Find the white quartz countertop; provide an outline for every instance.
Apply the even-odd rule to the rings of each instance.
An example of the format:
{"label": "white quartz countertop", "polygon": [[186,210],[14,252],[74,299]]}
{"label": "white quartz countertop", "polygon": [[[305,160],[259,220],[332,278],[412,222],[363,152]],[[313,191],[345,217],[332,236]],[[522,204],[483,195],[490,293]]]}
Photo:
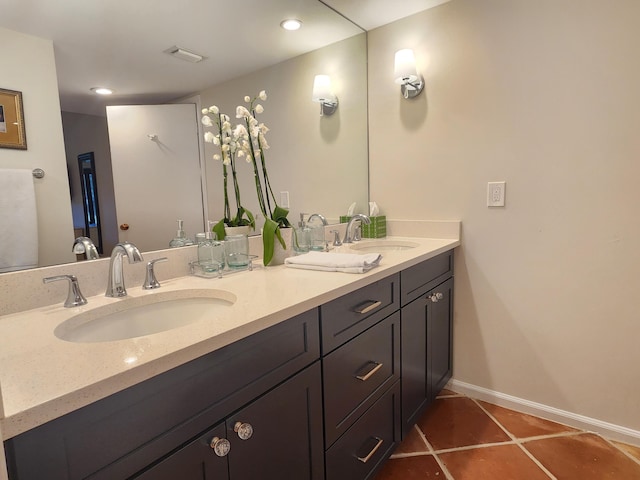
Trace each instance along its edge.
{"label": "white quartz countertop", "polygon": [[158,290],[146,291],[137,286],[128,287],[129,297],[138,297],[171,290],[216,289],[232,293],[238,300],[221,315],[167,331],[133,339],[96,343],[73,343],[61,340],[54,335],[54,329],[68,318],[94,308],[123,300],[98,295],[88,298],[89,303],[83,307],[63,308],[62,303],[8,315],[0,316],[0,382],[5,413],[0,425],[4,439],[9,438],[150,378],[357,289],[458,246],[460,240],[452,239],[386,237],[414,242],[419,246],[407,250],[384,252],[380,266],[364,274],[331,273],[289,268],[284,266],[260,268],[219,278],[182,277],[164,281]]}

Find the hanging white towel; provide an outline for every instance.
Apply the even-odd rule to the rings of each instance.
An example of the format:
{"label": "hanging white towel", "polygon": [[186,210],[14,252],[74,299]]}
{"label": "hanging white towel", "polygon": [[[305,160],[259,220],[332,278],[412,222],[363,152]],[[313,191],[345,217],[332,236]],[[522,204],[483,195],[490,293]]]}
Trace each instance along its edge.
{"label": "hanging white towel", "polygon": [[314,251],[302,255],[291,257],[285,259],[285,265],[289,267],[322,271],[353,273],[364,273],[379,265],[383,255],[375,253],[361,255],[357,254],[316,252]]}
{"label": "hanging white towel", "polygon": [[37,219],[35,192],[32,171],[24,169],[0,169],[0,272],[5,272],[35,267],[38,263],[38,242]]}

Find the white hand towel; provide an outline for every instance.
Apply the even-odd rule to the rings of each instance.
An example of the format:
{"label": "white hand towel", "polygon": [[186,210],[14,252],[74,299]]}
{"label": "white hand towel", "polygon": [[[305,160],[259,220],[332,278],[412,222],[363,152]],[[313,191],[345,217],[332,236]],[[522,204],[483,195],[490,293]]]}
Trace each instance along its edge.
{"label": "white hand towel", "polygon": [[364,273],[378,266],[383,256],[377,253],[372,253],[361,255],[357,254],[313,252],[285,259],[285,265],[289,267],[296,268],[323,271],[353,273]]}
{"label": "white hand towel", "polygon": [[33,176],[31,170],[21,169],[0,169],[0,272],[5,272],[35,267],[38,263],[38,240],[36,203]]}

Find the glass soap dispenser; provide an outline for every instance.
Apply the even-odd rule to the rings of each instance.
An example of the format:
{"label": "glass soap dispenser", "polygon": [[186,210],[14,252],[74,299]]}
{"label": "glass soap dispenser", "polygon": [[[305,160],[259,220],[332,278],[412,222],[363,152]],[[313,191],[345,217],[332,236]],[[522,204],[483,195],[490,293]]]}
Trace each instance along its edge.
{"label": "glass soap dispenser", "polygon": [[218,271],[224,268],[225,262],[225,253],[224,244],[216,239],[212,230],[214,222],[210,221],[207,221],[207,228],[204,241],[198,242],[198,261],[202,270],[209,273]]}
{"label": "glass soap dispenser", "polygon": [[185,232],[183,228],[183,220],[177,219],[178,227],[176,237],[171,240],[169,244],[170,248],[178,247],[187,246],[193,245],[193,241],[187,237]]}

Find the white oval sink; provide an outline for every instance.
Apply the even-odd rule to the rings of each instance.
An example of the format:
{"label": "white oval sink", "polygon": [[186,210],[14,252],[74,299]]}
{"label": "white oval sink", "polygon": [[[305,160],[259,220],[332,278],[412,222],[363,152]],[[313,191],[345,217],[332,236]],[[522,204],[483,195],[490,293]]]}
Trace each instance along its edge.
{"label": "white oval sink", "polygon": [[114,341],[150,335],[170,330],[206,319],[215,320],[236,302],[235,294],[221,290],[198,289],[194,290],[158,292],[138,297],[130,297],[78,314],[62,323],[54,330],[54,334],[60,339],[71,342],[88,343]]}
{"label": "white oval sink", "polygon": [[363,253],[378,252],[401,251],[411,249],[419,246],[419,243],[407,241],[395,240],[374,240],[370,241],[362,241],[359,243],[350,244],[350,249]]}

